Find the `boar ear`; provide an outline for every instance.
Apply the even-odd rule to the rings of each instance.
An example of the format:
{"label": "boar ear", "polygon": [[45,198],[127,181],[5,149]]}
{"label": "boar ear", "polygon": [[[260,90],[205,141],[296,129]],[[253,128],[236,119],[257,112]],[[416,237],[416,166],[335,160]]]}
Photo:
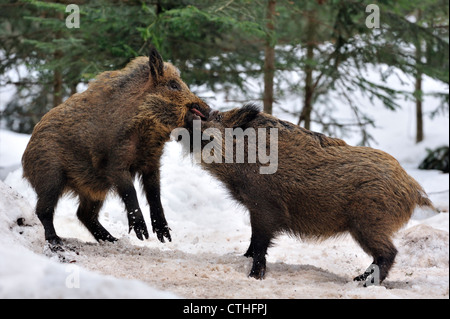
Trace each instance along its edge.
{"label": "boar ear", "polygon": [[240,127],[244,129],[247,127],[248,123],[256,118],[260,112],[260,108],[255,104],[250,103],[245,105],[241,108],[237,110],[237,111],[233,116],[232,122],[234,127]]}
{"label": "boar ear", "polygon": [[154,84],[158,83],[160,76],[161,78],[164,74],[164,63],[161,56],[157,50],[152,46],[150,48],[149,56],[149,60],[150,72],[153,79]]}

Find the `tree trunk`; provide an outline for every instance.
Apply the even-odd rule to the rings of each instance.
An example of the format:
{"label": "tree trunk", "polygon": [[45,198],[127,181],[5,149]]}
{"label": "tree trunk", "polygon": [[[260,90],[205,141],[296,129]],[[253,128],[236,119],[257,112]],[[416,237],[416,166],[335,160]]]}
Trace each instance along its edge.
{"label": "tree trunk", "polygon": [[78,83],[72,83],[70,86],[70,94],[71,96],[77,93],[77,87]]}
{"label": "tree trunk", "polygon": [[417,71],[415,87],[416,109],[416,143],[420,142],[424,139],[423,122],[422,99],[422,73]]}
{"label": "tree trunk", "polygon": [[[416,143],[420,142],[424,139],[423,122],[422,99],[422,72],[418,70],[416,72],[415,84],[415,88],[416,110]],[[416,66],[421,63],[422,56],[422,52],[421,41],[417,39],[416,48]],[[421,20],[421,10],[418,10],[417,15],[417,21]]]}
{"label": "tree trunk", "polygon": [[156,15],[159,16],[163,11],[162,5],[160,0],[158,0],[156,3]]}
{"label": "tree trunk", "polygon": [[304,103],[302,111],[299,118],[298,125],[301,125],[302,122],[304,127],[309,130],[311,125],[311,115],[313,107],[312,103],[314,91],[313,74],[313,68],[312,63],[314,58],[315,40],[314,35],[315,37],[314,30],[315,26],[314,11],[310,11],[308,15],[307,28],[306,51],[305,81],[304,98]]}
{"label": "tree trunk", "polygon": [[[55,107],[61,104],[62,103],[63,95],[63,81],[61,69],[60,67],[56,67],[53,72],[53,107]],[[62,58],[63,54],[61,50],[56,50],[53,55],[54,55],[54,59],[57,61]],[[62,21],[64,17],[62,13],[58,11],[57,16],[57,18]],[[62,32],[58,31],[55,36],[56,39],[61,38],[61,33]]]}
{"label": "tree trunk", "polygon": [[[56,68],[53,73],[53,107],[55,107],[61,104],[62,102],[63,96],[62,92],[63,84],[62,74],[59,68]],[[62,53],[59,50],[54,53],[54,57],[55,59],[59,59],[62,57]]]}
{"label": "tree trunk", "polygon": [[274,79],[275,65],[275,50],[273,42],[274,21],[276,2],[275,0],[268,0],[267,13],[266,13],[268,33],[265,46],[264,73],[264,98],[263,96],[264,112],[272,115],[274,97],[273,96]]}

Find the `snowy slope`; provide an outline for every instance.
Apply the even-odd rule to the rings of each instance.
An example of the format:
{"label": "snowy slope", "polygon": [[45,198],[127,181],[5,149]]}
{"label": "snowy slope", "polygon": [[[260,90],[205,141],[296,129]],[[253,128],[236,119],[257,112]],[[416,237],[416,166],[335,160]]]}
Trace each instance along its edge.
{"label": "snowy slope", "polygon": [[[28,201],[0,180],[0,234],[1,238],[0,247],[0,298],[147,298],[177,298],[175,294],[155,289],[139,281],[120,279],[95,273],[84,269],[75,264],[63,264],[42,255],[43,249],[42,241],[43,231],[38,225],[38,221]],[[17,222],[18,219],[24,220],[20,227]]]}
{"label": "snowy slope", "polygon": [[[404,102],[404,108],[396,113],[384,110],[378,106],[366,106],[380,126],[371,132],[378,142],[374,147],[387,151],[396,157],[412,176],[420,182],[442,213],[418,210],[406,227],[399,232],[395,239],[399,252],[394,266],[382,286],[365,288],[351,279],[364,271],[372,261],[349,236],[317,243],[306,242],[280,235],[268,253],[268,270],[266,280],[259,281],[247,277],[252,261],[242,256],[248,246],[251,233],[247,211],[231,199],[219,183],[181,154],[180,145],[174,142],[166,144],[161,171],[162,200],[172,236],[172,243],[160,243],[153,234],[144,242],[138,241],[133,232],[129,234],[123,204],[114,196],[109,197],[100,214],[100,221],[119,241],[113,244],[109,243],[97,244],[75,217],[77,199],[66,197],[59,202],[55,216],[55,226],[58,233],[74,251],[66,251],[67,260],[73,263],[59,263],[57,259],[45,255],[42,226],[34,215],[35,193],[21,177],[20,159],[29,136],[0,130],[0,165],[6,178],[0,185],[0,297],[37,298],[89,298],[93,297],[116,298],[171,298],[176,296],[194,298],[449,298],[449,272],[449,182],[448,175],[435,171],[423,171],[416,169],[426,148],[450,143],[448,116],[425,120],[426,141],[415,145],[412,133],[414,111],[411,102]],[[145,197],[141,193],[139,198],[148,226],[150,222]],[[437,104],[431,97],[425,104],[431,109]],[[25,218],[25,225],[19,226],[16,221],[20,218]],[[428,85],[437,85],[428,79]]]}

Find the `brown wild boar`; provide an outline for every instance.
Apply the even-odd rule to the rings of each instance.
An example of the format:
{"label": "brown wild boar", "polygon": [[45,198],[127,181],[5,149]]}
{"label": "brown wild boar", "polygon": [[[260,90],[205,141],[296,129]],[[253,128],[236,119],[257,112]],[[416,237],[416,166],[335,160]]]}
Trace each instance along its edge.
{"label": "brown wild boar", "polygon": [[86,91],[72,96],[59,106],[49,111],[35,127],[22,159],[24,177],[30,182],[37,194],[36,214],[42,223],[45,230],[45,238],[50,244],[61,245],[63,241],[57,236],[53,223],[54,209],[61,195],[68,192],[79,196],[77,216],[97,240],[112,241],[117,240],[98,222],[98,215],[107,194],[110,190],[116,191],[122,199],[126,208],[130,232],[133,228],[137,237],[142,240],[149,237],[133,183],[136,174],[140,177],[149,205],[153,231],[162,243],[166,237],[170,242],[171,237],[160,200],[160,160],[164,144],[170,137],[170,133],[174,128],[183,125],[186,113],[193,112],[200,116],[209,113],[209,107],[198,97],[192,93],[180,77],[179,71],[171,64],[163,61],[160,55],[155,49],[151,47],[149,57],[137,57],[121,70],[102,73],[93,80]]}
{"label": "brown wild boar", "polygon": [[[250,245],[245,256],[254,258],[250,276],[262,280],[266,271],[266,251],[277,234],[286,233],[308,239],[324,239],[348,232],[363,249],[367,253],[373,257],[373,265],[363,274],[354,279],[360,281],[376,280],[375,275],[369,276],[377,268],[379,283],[385,279],[398,251],[392,241],[393,234],[407,222],[416,206],[432,206],[423,189],[400,165],[393,157],[382,151],[367,147],[355,147],[347,145],[344,141],[313,132],[261,112],[255,105],[247,105],[241,108],[221,113],[212,111],[207,121],[201,120],[203,156],[205,147],[216,140],[219,148],[208,148],[208,152],[218,152],[219,156],[207,161],[202,158],[201,166],[224,184],[234,198],[249,210],[252,233]],[[273,160],[278,167],[270,173],[261,174],[261,168],[268,165],[255,160],[236,162],[238,139],[233,131],[240,127],[249,143],[243,143],[245,159],[251,159],[250,150],[255,151],[257,147],[250,147],[256,140],[266,142],[257,152],[265,156],[271,142],[277,144],[278,154]],[[194,135],[199,128],[199,116],[190,113],[186,118],[186,126]],[[227,144],[231,139],[233,149],[233,164],[225,155],[230,153]],[[276,133],[278,137],[277,141],[268,138]],[[194,157],[199,150],[191,147]],[[252,132],[256,138],[251,142]],[[258,139],[270,129],[266,136]]]}

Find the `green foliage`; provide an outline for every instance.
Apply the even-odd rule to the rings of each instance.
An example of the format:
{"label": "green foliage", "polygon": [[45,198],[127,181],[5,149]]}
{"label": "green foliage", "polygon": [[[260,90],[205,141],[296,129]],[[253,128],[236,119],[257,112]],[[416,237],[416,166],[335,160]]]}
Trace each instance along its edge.
{"label": "green foliage", "polygon": [[[3,114],[7,124],[11,129],[29,133],[40,118],[44,114],[53,106],[53,100],[61,96],[65,99],[76,91],[76,86],[80,83],[86,83],[100,72],[119,68],[125,65],[131,58],[146,54],[146,47],[140,36],[136,32],[136,28],[147,24],[148,16],[143,15],[140,6],[130,6],[123,2],[111,7],[108,1],[88,1],[80,6],[81,28],[66,28],[65,19],[69,14],[65,12],[66,4],[31,0],[29,1],[12,1],[9,6],[5,3],[0,18],[3,26],[0,34],[2,45],[0,49],[4,57],[0,66],[0,83],[6,84],[11,83],[16,84],[17,91],[12,101],[7,104]],[[30,74],[28,78],[13,82],[6,72],[18,65],[26,65]],[[60,92],[55,92],[56,75],[61,77],[62,84]]]}
{"label": "green foliage", "polygon": [[[354,92],[359,91],[374,101],[379,100],[388,108],[394,110],[398,107],[396,100],[401,96],[412,100],[422,93],[398,91],[367,78],[366,71],[370,68],[380,66],[380,78],[384,79],[398,69],[413,77],[418,73],[425,74],[444,83],[449,84],[448,1],[438,0],[390,0],[378,1],[381,25],[379,29],[368,29],[365,24],[367,5],[374,2],[367,0],[290,1],[280,0],[276,2],[275,30],[271,31],[267,25],[266,12],[267,0],[126,0],[103,1],[95,0],[72,1],[79,4],[81,28],[68,29],[65,25],[65,2],[27,0],[0,1],[0,84],[14,83],[17,89],[16,95],[3,112],[3,117],[8,126],[14,130],[30,132],[39,118],[53,106],[53,101],[60,96],[66,98],[73,93],[78,83],[86,83],[101,71],[121,68],[133,57],[146,54],[149,44],[155,45],[165,59],[171,61],[181,70],[183,79],[194,88],[205,88],[245,100],[262,100],[261,89],[248,86],[249,78],[262,82],[264,69],[264,48],[267,43],[275,48],[275,101],[284,96],[305,97],[305,71],[311,70],[312,106],[311,120],[322,126],[322,131],[341,136],[348,130],[360,129],[361,143],[366,144],[371,140],[365,128],[375,124],[359,107]],[[344,122],[333,117],[333,99],[336,95],[341,97],[353,115],[353,120]],[[8,72],[20,65],[27,66],[29,73],[26,79],[14,80]],[[436,115],[448,112],[448,94],[436,92],[443,102],[432,114]],[[54,82],[58,77],[62,78],[62,90],[56,93]],[[416,54],[416,46],[423,47],[421,57]],[[245,101],[236,101],[237,107]],[[275,108],[283,109],[281,105],[275,104]],[[308,47],[313,55],[307,56]]]}
{"label": "green foliage", "polygon": [[442,146],[435,149],[436,150],[427,149],[428,154],[426,158],[422,162],[419,166],[420,169],[431,169],[440,170],[445,173],[449,173],[449,146]]}

